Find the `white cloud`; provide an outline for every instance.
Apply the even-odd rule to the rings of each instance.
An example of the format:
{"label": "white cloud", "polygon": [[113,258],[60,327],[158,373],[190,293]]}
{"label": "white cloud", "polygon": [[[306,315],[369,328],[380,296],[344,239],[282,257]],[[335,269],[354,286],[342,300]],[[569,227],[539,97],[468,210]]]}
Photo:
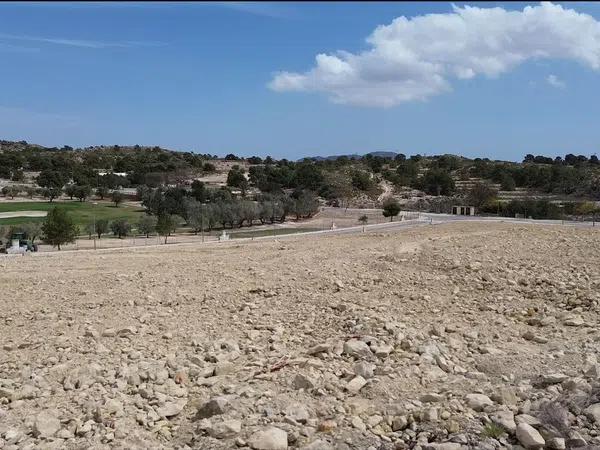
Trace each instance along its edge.
{"label": "white cloud", "polygon": [[556,88],[560,88],[561,89],[566,87],[566,86],[565,82],[559,79],[556,75],[552,74],[550,74],[546,79],[547,83],[552,86]]}
{"label": "white cloud", "polygon": [[521,11],[508,11],[502,8],[457,7],[453,5],[453,12],[449,13],[396,18],[391,24],[378,26],[367,39],[370,49],[356,54],[342,51],[331,54],[317,54],[314,68],[304,73],[278,72],[268,85],[276,92],[292,91],[306,91],[325,92],[334,103],[379,107],[391,107],[407,101],[424,100],[450,90],[452,79],[468,79],[479,75],[494,78],[528,60],[543,59],[566,59],[576,61],[595,70],[600,70],[600,23],[591,16],[546,1],[537,6],[527,6]]}

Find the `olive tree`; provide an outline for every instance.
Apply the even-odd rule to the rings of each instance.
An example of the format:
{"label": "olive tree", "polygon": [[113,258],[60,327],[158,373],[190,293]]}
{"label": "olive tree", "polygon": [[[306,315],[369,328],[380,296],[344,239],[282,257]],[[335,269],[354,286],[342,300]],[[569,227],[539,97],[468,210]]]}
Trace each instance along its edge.
{"label": "olive tree", "polygon": [[130,234],[131,230],[131,226],[127,220],[128,219],[117,219],[110,223],[110,227],[114,235],[121,239],[125,237]]}
{"label": "olive tree", "polygon": [[140,218],[138,222],[137,227],[138,232],[144,235],[148,238],[150,234],[156,231],[157,219],[155,216],[145,215]]}
{"label": "olive tree", "polygon": [[43,237],[44,241],[61,250],[61,245],[68,243],[74,242],[78,234],[78,228],[73,220],[64,208],[55,207],[47,213],[46,219],[42,226]]}

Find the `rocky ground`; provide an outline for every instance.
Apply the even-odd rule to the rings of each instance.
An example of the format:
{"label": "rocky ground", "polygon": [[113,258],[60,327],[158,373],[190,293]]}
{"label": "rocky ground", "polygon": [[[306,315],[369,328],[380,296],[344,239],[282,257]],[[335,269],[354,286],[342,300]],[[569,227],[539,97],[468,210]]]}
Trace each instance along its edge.
{"label": "rocky ground", "polygon": [[457,223],[384,233],[285,239],[195,247],[170,247],[95,254],[91,252],[0,259],[0,449],[74,448],[322,449],[548,449],[600,447],[600,382],[598,312],[600,296],[600,230],[501,224]]}

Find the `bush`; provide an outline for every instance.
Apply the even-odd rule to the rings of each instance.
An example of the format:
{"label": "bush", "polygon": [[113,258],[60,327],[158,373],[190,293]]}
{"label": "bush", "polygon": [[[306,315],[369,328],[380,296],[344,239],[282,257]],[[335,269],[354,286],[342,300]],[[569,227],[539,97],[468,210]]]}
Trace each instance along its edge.
{"label": "bush", "polygon": [[382,213],[384,217],[390,217],[390,222],[393,221],[393,217],[397,216],[400,213],[401,209],[400,205],[397,200],[392,198],[388,198],[383,204],[383,211]]}

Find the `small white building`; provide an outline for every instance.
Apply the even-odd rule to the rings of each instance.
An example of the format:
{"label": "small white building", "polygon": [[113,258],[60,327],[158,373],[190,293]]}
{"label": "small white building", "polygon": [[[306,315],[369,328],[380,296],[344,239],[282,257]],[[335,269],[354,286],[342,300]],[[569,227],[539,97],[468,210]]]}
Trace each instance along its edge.
{"label": "small white building", "polygon": [[452,214],[455,215],[474,216],[475,214],[475,207],[473,206],[453,206],[452,209]]}

